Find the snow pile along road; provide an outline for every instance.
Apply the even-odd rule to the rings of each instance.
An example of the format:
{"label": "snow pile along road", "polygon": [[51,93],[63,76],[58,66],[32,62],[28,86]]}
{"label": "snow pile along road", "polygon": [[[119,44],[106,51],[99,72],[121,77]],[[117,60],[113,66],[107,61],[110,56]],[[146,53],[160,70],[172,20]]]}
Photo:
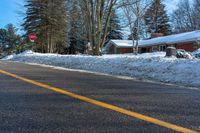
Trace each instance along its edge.
{"label": "snow pile along road", "polygon": [[62,67],[66,68],[86,70],[90,71],[116,75],[134,77],[141,79],[148,79],[157,81],[161,81],[167,83],[172,83],[176,84],[196,87],[200,87],[200,59],[178,59],[174,57],[169,58],[165,57],[165,52],[149,53],[143,54],[135,56],[131,54],[119,55],[105,55],[97,57],[98,56],[76,55],[67,55],[49,54],[45,54],[35,53],[31,51],[27,51],[23,53],[18,55],[9,56],[9,58],[3,58],[6,60],[18,61],[23,62],[42,64]]}

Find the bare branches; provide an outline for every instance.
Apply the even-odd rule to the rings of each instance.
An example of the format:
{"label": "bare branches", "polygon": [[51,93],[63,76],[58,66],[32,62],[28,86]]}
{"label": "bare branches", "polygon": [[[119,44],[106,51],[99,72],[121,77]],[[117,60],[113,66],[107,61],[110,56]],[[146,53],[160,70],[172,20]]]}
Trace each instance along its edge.
{"label": "bare branches", "polygon": [[[122,4],[121,3],[121,8],[122,8],[126,17],[128,21],[129,28],[131,33],[131,35],[133,42],[133,51],[136,55],[138,52],[138,41],[141,28],[142,21],[145,14],[146,8],[151,4],[146,0],[124,0]],[[136,39],[136,43],[135,45],[135,41]]]}
{"label": "bare branches", "polygon": [[117,1],[118,0],[84,0],[86,1],[82,2],[83,5],[81,6],[85,7],[85,10],[83,10],[83,14],[86,16],[87,20],[84,20],[88,22],[86,25],[87,28],[88,26],[88,32],[89,40],[92,45],[94,54],[96,55],[100,55],[100,50],[105,42],[105,39],[107,35],[107,29],[110,19],[112,10],[115,5],[116,5]]}
{"label": "bare branches", "polygon": [[178,33],[183,32],[195,30],[200,28],[200,0],[196,0],[194,1],[194,5],[191,4],[189,0],[182,0],[178,5],[178,9],[173,12],[172,16],[172,20],[174,28],[174,32]]}

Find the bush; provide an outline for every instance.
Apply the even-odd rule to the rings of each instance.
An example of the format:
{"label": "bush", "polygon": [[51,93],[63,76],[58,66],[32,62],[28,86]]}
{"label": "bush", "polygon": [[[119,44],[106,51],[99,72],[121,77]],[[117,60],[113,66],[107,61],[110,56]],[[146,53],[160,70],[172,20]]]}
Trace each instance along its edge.
{"label": "bush", "polygon": [[180,49],[179,48],[176,52],[176,57],[179,58],[185,58],[189,59],[193,58],[193,57],[190,53],[185,51],[186,50]]}

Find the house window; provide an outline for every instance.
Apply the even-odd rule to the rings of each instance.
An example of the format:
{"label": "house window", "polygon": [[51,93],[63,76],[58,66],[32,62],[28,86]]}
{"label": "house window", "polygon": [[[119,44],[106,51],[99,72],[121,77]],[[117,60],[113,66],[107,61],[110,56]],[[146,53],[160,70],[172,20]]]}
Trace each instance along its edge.
{"label": "house window", "polygon": [[152,52],[156,52],[158,50],[157,47],[158,46],[153,46],[152,48]]}
{"label": "house window", "polygon": [[166,46],[165,45],[161,45],[160,47],[159,45],[159,51],[166,51]]}
{"label": "house window", "polygon": [[196,45],[193,46],[194,49],[198,49],[198,46]]}

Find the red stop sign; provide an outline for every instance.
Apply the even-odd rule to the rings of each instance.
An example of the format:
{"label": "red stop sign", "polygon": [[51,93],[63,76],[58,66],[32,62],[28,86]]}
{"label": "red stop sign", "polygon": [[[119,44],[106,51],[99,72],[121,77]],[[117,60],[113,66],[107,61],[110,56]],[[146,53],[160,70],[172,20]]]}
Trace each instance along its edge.
{"label": "red stop sign", "polygon": [[29,35],[28,36],[30,41],[33,42],[37,39],[36,34],[34,33],[29,33]]}

